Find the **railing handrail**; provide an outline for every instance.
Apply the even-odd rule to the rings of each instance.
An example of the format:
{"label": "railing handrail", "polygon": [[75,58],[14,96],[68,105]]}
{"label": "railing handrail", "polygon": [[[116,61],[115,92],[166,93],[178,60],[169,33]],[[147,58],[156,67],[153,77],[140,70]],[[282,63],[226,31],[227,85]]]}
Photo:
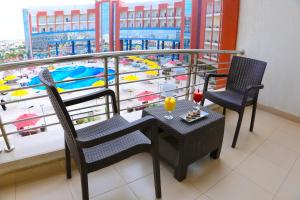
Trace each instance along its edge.
{"label": "railing handrail", "polygon": [[67,62],[71,62],[87,60],[100,59],[112,57],[121,57],[139,55],[163,54],[202,54],[206,53],[213,54],[244,54],[244,50],[220,50],[198,49],[173,49],[171,50],[142,50],[126,51],[122,51],[104,52],[87,54],[73,55],[59,57],[55,57],[40,59],[22,61],[0,64],[0,71],[4,71],[9,70],[25,68],[35,66],[47,65]]}

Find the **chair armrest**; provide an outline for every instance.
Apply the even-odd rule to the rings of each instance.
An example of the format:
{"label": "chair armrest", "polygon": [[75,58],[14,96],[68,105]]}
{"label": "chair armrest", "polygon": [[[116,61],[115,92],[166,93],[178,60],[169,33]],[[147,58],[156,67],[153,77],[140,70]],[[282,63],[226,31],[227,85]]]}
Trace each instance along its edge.
{"label": "chair armrest", "polygon": [[88,101],[105,96],[111,96],[113,105],[114,112],[117,113],[117,109],[116,98],[115,94],[113,90],[109,89],[105,88],[107,89],[105,89],[92,93],[69,99],[63,101],[66,107],[69,106],[71,106],[77,104],[83,103],[87,101]]}
{"label": "chair armrest", "polygon": [[115,139],[138,130],[146,128],[151,128],[156,127],[156,121],[157,121],[154,117],[150,116],[146,116],[133,122],[125,126],[118,127],[114,128],[108,131],[106,135],[101,137],[94,136],[85,138],[83,139],[76,139],[77,142],[79,146],[83,148],[87,148],[101,144]]}
{"label": "chair armrest", "polygon": [[242,105],[245,105],[246,104],[249,93],[251,90],[259,90],[264,88],[264,85],[262,84],[258,85],[253,85],[247,86],[246,90],[243,97]]}
{"label": "chair armrest", "polygon": [[206,92],[208,88],[209,79],[212,77],[228,77],[228,74],[220,74],[211,73],[207,74],[205,78],[205,82],[203,91]]}
{"label": "chair armrest", "polygon": [[246,91],[248,92],[252,90],[256,90],[255,89],[257,90],[265,88],[264,87],[264,85],[262,84],[260,85],[251,85],[247,87]]}

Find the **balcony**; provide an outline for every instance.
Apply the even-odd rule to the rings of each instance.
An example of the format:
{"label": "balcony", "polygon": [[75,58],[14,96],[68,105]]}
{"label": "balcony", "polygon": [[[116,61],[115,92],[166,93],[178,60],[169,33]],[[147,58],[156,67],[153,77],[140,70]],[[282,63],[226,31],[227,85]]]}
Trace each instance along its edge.
{"label": "balcony", "polygon": [[[241,131],[238,148],[234,149],[230,147],[236,123],[237,117],[234,112],[228,112],[226,116],[225,133],[221,157],[217,160],[212,160],[207,157],[196,162],[189,167],[187,178],[184,182],[179,182],[173,178],[173,171],[166,162],[161,162],[162,191],[164,199],[178,199],[217,200],[224,196],[228,199],[245,199],[250,196],[254,199],[271,199],[290,192],[289,185],[295,186],[294,177],[298,178],[300,161],[299,156],[299,124],[269,113],[262,109],[258,110],[254,133],[248,132],[248,124],[251,114],[251,109],[247,109]],[[23,86],[22,89],[31,91],[31,96],[22,96],[5,101],[8,111],[1,111],[2,120],[0,126],[1,130],[0,147],[5,147],[9,151],[0,153],[0,172],[6,173],[0,177],[0,196],[6,199],[40,199],[44,198],[69,199],[77,199],[81,196],[79,176],[74,166],[73,178],[68,180],[65,177],[63,154],[63,132],[48,101],[47,94],[43,90],[31,89],[41,86],[37,85]],[[205,72],[214,72],[219,69],[226,71],[229,63],[209,62],[198,62],[200,55],[234,55],[244,53],[240,51],[199,50],[165,50],[161,51],[138,51],[111,53],[111,52],[72,56],[5,64],[1,66],[1,70],[11,73],[24,72],[29,66],[32,74],[36,74],[43,66],[53,70],[59,69],[61,65],[69,66],[73,62],[79,62],[86,66],[103,66],[104,71],[101,75],[105,84],[61,91],[62,98],[70,98],[106,87],[115,90],[121,114],[131,121],[141,117],[141,108],[160,105],[163,99],[147,102],[139,102],[136,94],[145,88],[159,95],[165,92],[173,92],[178,99],[190,99],[195,87],[203,88]],[[105,169],[92,173],[90,177],[90,199],[154,199],[151,159],[148,154],[139,154]],[[110,111],[104,108],[110,102],[105,99],[98,99],[87,104],[69,108],[77,128],[85,126],[110,117]],[[28,129],[16,130],[15,124],[22,121],[15,118],[24,113],[35,113],[39,115],[30,119],[40,118],[41,124]],[[99,78],[98,74],[76,78],[60,80],[57,84],[67,84],[76,81],[88,80]],[[157,62],[156,69],[144,69],[142,60],[150,55]],[[174,55],[188,56],[186,60],[175,60],[176,65],[165,68],[167,61]],[[13,88],[0,91],[9,94],[20,89],[16,81],[12,80],[8,83]],[[18,134],[46,127],[46,131],[23,137]],[[177,69],[186,68],[180,73],[190,78],[178,82],[175,77]],[[160,86],[166,82],[176,84],[176,89],[164,91]],[[142,59],[131,62],[141,67],[128,66],[125,61],[134,55]],[[216,79],[209,83],[210,90],[216,90],[221,79]],[[216,110],[221,110],[209,101],[207,105]],[[134,80],[125,79],[129,75],[133,75],[139,78]],[[158,55],[166,55],[166,59],[156,60]],[[146,72],[157,71],[157,75],[151,75]],[[30,168],[20,171],[14,171],[18,168]],[[237,195],[236,191],[244,191]],[[214,66],[213,70],[206,68]],[[140,84],[140,89],[134,88]],[[115,76],[114,80],[110,79],[111,76]]]}

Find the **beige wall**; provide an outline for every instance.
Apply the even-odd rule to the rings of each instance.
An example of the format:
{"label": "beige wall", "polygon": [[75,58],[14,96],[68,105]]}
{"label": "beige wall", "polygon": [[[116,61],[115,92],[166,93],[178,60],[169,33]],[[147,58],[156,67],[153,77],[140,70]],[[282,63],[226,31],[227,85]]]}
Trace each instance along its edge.
{"label": "beige wall", "polygon": [[268,62],[267,68],[263,82],[265,84],[265,88],[261,93],[259,100],[260,103],[274,108],[300,117],[300,0],[241,0],[238,36],[238,42],[237,49],[244,49],[247,57],[264,60]]}

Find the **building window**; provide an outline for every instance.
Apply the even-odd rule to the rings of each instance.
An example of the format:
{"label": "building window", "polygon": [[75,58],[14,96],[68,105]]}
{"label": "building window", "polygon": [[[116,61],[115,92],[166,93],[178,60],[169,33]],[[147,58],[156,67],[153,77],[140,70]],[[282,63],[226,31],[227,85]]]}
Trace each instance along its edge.
{"label": "building window", "polygon": [[56,19],[56,23],[61,23],[63,21],[63,17],[61,16],[57,16]]}
{"label": "building window", "polygon": [[95,14],[90,14],[89,17],[89,21],[95,21]]}
{"label": "building window", "polygon": [[73,26],[73,30],[79,30],[79,28],[78,24],[74,24]]}
{"label": "building window", "polygon": [[87,21],[87,15],[85,14],[81,14],[80,17],[80,21]]}

